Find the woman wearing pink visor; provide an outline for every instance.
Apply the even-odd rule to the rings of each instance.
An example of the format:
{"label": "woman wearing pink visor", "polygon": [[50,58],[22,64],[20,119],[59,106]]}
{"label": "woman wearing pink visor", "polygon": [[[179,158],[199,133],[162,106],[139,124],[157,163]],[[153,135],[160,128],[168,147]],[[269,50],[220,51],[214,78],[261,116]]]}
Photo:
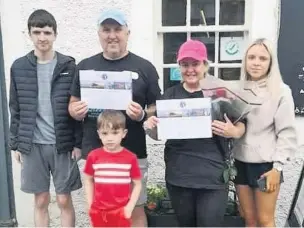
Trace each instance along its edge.
{"label": "woman wearing pink visor", "polygon": [[[205,138],[173,140],[167,140],[164,151],[164,157],[166,166],[165,177],[167,188],[180,226],[185,227],[220,227],[223,221],[228,197],[227,191],[227,187],[223,179],[223,172],[225,168],[224,156],[226,152],[225,143],[225,138],[239,138],[245,133],[245,126],[243,122],[239,122],[234,126],[226,115],[225,120],[219,121],[215,120],[212,125],[213,134],[213,138]],[[204,83],[204,79],[208,74],[208,63],[206,46],[202,42],[195,40],[188,40],[179,48],[177,61],[179,65],[182,76],[182,82],[175,86],[168,88],[161,99],[171,99],[202,98],[203,94],[199,83]],[[150,132],[155,132],[158,121],[157,116],[152,116],[144,124],[145,128],[150,129]]]}

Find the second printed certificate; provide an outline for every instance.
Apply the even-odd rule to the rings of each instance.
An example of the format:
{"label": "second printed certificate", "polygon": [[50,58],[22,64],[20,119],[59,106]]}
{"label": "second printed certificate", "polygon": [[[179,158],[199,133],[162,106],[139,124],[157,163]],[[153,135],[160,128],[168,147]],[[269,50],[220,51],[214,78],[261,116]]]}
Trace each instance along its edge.
{"label": "second printed certificate", "polygon": [[157,129],[158,133],[158,138],[162,140],[169,139],[180,139],[203,138],[211,138],[212,136],[211,123],[212,125],[211,106],[211,98],[192,98],[190,99],[183,99],[161,100],[157,100],[156,103],[157,116],[159,120]]}
{"label": "second printed certificate", "polygon": [[83,70],[79,72],[81,92],[81,100],[87,102],[89,108],[89,112],[95,112],[99,110],[107,109],[122,110],[126,110],[128,106],[132,100],[132,72],[126,71],[120,72],[108,71]]}

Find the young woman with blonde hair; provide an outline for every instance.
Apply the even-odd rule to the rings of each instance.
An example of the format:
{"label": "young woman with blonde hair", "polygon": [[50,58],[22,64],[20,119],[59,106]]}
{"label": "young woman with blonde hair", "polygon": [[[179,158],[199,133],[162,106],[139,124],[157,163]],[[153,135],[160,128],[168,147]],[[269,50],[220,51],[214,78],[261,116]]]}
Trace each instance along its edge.
{"label": "young woman with blonde hair", "polygon": [[277,55],[270,42],[265,39],[258,39],[251,44],[246,51],[244,56],[242,70],[241,79],[246,84],[247,80],[253,82],[257,87],[256,91],[257,95],[263,97],[264,101],[260,107],[253,110],[247,117],[246,132],[240,139],[236,140],[233,150],[233,154],[235,159],[235,163],[238,173],[236,177],[235,182],[243,216],[247,226],[275,227],[275,210],[281,182],[283,182],[283,165],[293,157],[297,144],[295,125],[294,104],[290,88],[283,83],[278,64]]}

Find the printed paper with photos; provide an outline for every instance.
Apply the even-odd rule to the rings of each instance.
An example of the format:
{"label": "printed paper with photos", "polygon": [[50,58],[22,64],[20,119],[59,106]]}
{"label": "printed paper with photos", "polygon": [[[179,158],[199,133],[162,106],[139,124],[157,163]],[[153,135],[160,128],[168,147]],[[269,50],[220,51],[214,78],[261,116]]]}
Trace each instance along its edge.
{"label": "printed paper with photos", "polygon": [[125,110],[127,109],[127,107],[132,100],[132,76],[131,72],[125,71],[121,72],[107,71],[82,70],[80,73],[81,100],[88,102],[89,112],[96,113],[100,112],[104,109]]}
{"label": "printed paper with photos", "polygon": [[157,126],[158,134],[158,138],[162,140],[169,139],[180,139],[203,138],[212,138],[211,122],[212,124],[211,109],[211,98],[194,98],[192,99],[183,99],[161,100],[157,100],[156,103],[157,116],[159,119],[158,128]]}

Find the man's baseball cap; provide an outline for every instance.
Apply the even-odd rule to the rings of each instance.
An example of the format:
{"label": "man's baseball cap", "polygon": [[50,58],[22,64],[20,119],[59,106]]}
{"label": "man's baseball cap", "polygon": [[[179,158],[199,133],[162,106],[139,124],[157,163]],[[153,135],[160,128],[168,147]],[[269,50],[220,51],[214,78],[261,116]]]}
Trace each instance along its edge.
{"label": "man's baseball cap", "polygon": [[187,58],[191,58],[200,61],[208,60],[207,55],[207,49],[204,43],[201,42],[197,40],[192,40],[190,39],[181,45],[177,56],[177,62],[179,62],[184,59]]}
{"label": "man's baseball cap", "polygon": [[103,11],[100,15],[98,19],[98,26],[105,21],[105,20],[110,19],[114,20],[121,25],[127,25],[126,15],[125,17],[124,13],[117,9],[108,9],[110,10]]}

